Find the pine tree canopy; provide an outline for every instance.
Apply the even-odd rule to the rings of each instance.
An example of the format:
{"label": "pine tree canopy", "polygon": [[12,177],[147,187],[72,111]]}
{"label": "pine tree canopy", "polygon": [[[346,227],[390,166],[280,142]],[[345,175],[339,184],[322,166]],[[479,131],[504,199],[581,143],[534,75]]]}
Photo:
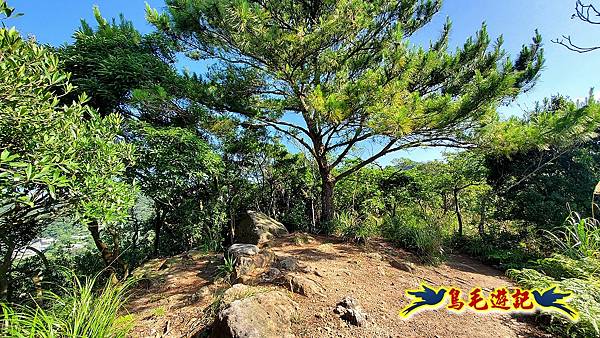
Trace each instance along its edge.
{"label": "pine tree canopy", "polygon": [[[511,101],[536,83],[544,62],[540,35],[536,32],[530,44],[524,45],[517,56],[511,58],[504,50],[502,36],[492,41],[484,25],[459,48],[452,50],[448,45],[451,23],[447,20],[439,36],[425,47],[411,43],[411,37],[430,22],[441,6],[441,1],[397,0],[366,1],[362,0],[249,1],[245,0],[167,0],[168,12],[162,14],[148,7],[147,14],[150,21],[177,40],[193,58],[216,60],[217,69],[211,78],[213,106],[220,111],[240,114],[251,122],[269,126],[295,140],[314,156],[324,182],[336,182],[383,156],[394,151],[416,147],[437,146],[468,148],[502,143],[490,141],[489,132],[522,130],[533,125],[500,121],[496,108]],[[334,169],[364,144],[375,149],[355,165],[338,172]],[[543,138],[535,142],[521,138],[522,144],[543,143]]]}

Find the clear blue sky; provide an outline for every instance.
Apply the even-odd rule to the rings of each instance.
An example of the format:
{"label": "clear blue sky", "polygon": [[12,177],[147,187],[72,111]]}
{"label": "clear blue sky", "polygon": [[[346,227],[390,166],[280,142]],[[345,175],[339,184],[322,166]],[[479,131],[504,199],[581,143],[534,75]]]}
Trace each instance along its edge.
{"label": "clear blue sky", "polygon": [[[519,114],[524,110],[533,107],[534,102],[557,93],[576,98],[585,97],[591,87],[596,87],[600,93],[600,51],[584,54],[569,51],[564,48],[549,41],[564,34],[570,34],[579,45],[600,45],[600,26],[593,26],[570,18],[574,10],[575,0],[446,0],[441,11],[429,26],[416,36],[416,43],[427,41],[438,34],[446,17],[450,17],[453,23],[453,30],[451,36],[451,46],[461,45],[467,37],[473,34],[485,20],[492,38],[502,34],[505,41],[505,47],[511,55],[516,55],[523,43],[529,43],[537,27],[544,38],[546,62],[544,71],[538,84],[533,90],[525,94],[514,104],[500,110],[505,114]],[[135,24],[140,31],[147,32],[153,28],[144,20],[144,1],[136,0],[121,1],[111,0],[57,0],[53,1],[31,0],[13,0],[8,3],[26,15],[7,22],[15,26],[24,35],[35,35],[39,42],[58,45],[71,41],[71,36],[78,26],[81,18],[93,23],[92,5],[99,5],[104,17],[115,17],[122,13]],[[406,156],[419,160],[425,160],[439,157],[440,152],[435,150],[418,149],[409,153],[399,153],[393,157]],[[184,65],[194,71],[200,71],[205,67],[182,60],[179,65]],[[147,0],[151,6],[159,9],[165,5],[159,0]]]}

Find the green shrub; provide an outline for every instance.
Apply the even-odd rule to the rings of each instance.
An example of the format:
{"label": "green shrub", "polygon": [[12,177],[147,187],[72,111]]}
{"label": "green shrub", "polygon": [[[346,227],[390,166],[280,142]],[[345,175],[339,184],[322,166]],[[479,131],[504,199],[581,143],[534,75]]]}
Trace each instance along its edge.
{"label": "green shrub", "polygon": [[454,236],[451,248],[477,258],[487,264],[492,265],[502,270],[527,267],[527,262],[538,259],[544,256],[541,249],[544,245],[534,227],[523,222],[511,220],[496,220],[490,219],[486,225],[486,235],[483,237],[476,233],[468,234],[464,236]]}
{"label": "green shrub", "polygon": [[0,330],[4,332],[11,337],[125,337],[133,326],[133,317],[129,315],[121,316],[120,313],[126,300],[126,291],[132,282],[116,285],[109,282],[98,292],[95,291],[96,278],[85,279],[82,283],[76,276],[72,275],[72,283],[67,287],[63,287],[61,293],[47,292],[32,306],[0,304],[3,312],[0,324]]}
{"label": "green shrub", "polygon": [[452,246],[463,252],[479,259],[485,263],[493,265],[501,269],[521,268],[526,266],[528,261],[538,259],[540,254],[535,245],[517,237],[506,234],[498,237],[494,236],[489,236],[484,239],[478,236],[474,237],[465,237],[456,239]]}
{"label": "green shrub", "polygon": [[535,265],[535,268],[539,271],[550,277],[559,279],[572,278],[600,279],[600,260],[592,257],[585,257],[578,260],[562,255],[556,254],[551,257],[538,260]]}

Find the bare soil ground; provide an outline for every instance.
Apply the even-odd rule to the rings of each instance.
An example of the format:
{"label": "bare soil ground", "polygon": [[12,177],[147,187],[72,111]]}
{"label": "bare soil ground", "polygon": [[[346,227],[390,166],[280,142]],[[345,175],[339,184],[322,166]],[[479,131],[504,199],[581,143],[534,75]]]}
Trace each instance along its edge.
{"label": "bare soil ground", "polygon": [[[523,318],[502,314],[477,314],[470,312],[454,314],[444,310],[431,310],[420,312],[406,320],[399,317],[398,312],[411,301],[405,296],[405,290],[418,288],[423,281],[433,286],[455,286],[467,291],[476,286],[488,291],[498,287],[508,287],[512,285],[501,272],[467,257],[459,255],[451,255],[445,264],[437,266],[417,265],[413,272],[406,272],[390,265],[390,259],[415,262],[413,255],[382,241],[372,241],[366,246],[360,246],[324,237],[316,237],[308,243],[299,244],[293,235],[272,242],[271,249],[280,257],[291,256],[314,271],[308,277],[319,284],[324,290],[323,294],[307,297],[290,293],[291,297],[299,304],[298,313],[293,317],[292,330],[297,337],[524,337],[542,337],[547,336]],[[136,290],[129,303],[128,310],[137,317],[136,327],[132,333],[133,337],[176,337],[199,336],[206,333],[210,320],[209,316],[213,295],[223,289],[223,285],[211,283],[220,257],[196,253],[191,253],[164,260],[153,260],[136,273],[147,276],[149,282]],[[368,323],[361,327],[349,325],[333,312],[336,304],[345,296],[354,296],[368,315]]]}

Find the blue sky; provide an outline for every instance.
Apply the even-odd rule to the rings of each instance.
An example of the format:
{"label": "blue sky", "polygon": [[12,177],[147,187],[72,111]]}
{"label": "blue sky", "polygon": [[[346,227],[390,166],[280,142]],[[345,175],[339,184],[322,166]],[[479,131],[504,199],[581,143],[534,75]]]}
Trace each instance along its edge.
{"label": "blue sky", "polygon": [[[492,39],[503,34],[506,48],[510,55],[516,55],[524,43],[529,43],[535,29],[539,29],[545,43],[546,65],[539,82],[533,90],[520,97],[515,104],[501,108],[502,114],[519,114],[532,107],[536,101],[557,93],[576,98],[585,97],[591,87],[597,87],[600,93],[600,50],[595,53],[579,54],[568,50],[549,41],[564,34],[572,35],[574,41],[581,45],[600,45],[600,26],[593,26],[570,18],[574,10],[575,0],[446,0],[441,11],[427,27],[415,36],[415,43],[422,43],[437,36],[446,17],[450,17],[453,23],[451,38],[451,46],[460,46],[467,37],[475,33],[485,20]],[[153,29],[144,19],[144,1],[136,0],[121,1],[111,0],[56,0],[52,1],[32,0],[13,0],[8,3],[26,15],[9,21],[8,25],[14,25],[23,35],[34,35],[39,42],[58,45],[71,41],[72,34],[79,26],[79,20],[83,18],[93,23],[92,6],[98,4],[104,17],[115,17],[122,13],[135,24],[140,31],[147,32]],[[440,150],[418,149],[408,153],[398,153],[392,157],[407,156],[417,160],[426,160],[440,157]],[[183,60],[179,65],[184,65],[194,71],[201,71],[203,66]],[[159,0],[146,0],[151,6],[159,9],[165,5]],[[390,161],[389,156],[384,162]]]}

